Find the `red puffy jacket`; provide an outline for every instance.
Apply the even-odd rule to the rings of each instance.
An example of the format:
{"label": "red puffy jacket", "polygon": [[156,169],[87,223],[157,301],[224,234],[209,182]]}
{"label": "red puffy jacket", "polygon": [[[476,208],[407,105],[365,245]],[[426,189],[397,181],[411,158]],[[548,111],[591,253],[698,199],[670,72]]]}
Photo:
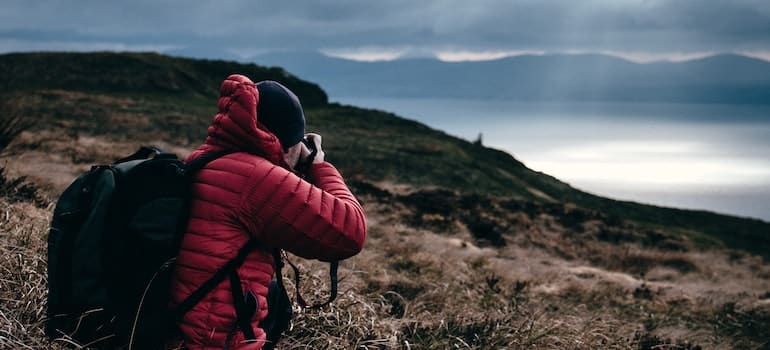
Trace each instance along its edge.
{"label": "red puffy jacket", "polygon": [[[328,261],[344,259],[356,254],[362,249],[366,233],[365,217],[362,208],[346,186],[339,172],[328,162],[312,164],[305,181],[293,173],[283,159],[283,151],[278,139],[259,122],[256,110],[260,95],[253,82],[243,75],[231,75],[222,84],[217,113],[204,143],[188,157],[188,161],[208,152],[223,150],[236,151],[206,165],[197,175],[194,183],[191,217],[179,254],[171,287],[172,306],[180,303],[228,261],[235,257],[239,249],[252,237],[258,240],[260,248],[250,253],[238,271],[245,292],[251,291],[258,299],[258,309],[251,321],[258,342],[246,342],[240,329],[233,336],[228,349],[261,349],[266,335],[257,325],[266,317],[268,287],[274,273],[273,248],[280,248],[302,257]],[[225,280],[187,313],[179,324],[186,347],[191,350],[223,348],[236,322],[229,280]]]}

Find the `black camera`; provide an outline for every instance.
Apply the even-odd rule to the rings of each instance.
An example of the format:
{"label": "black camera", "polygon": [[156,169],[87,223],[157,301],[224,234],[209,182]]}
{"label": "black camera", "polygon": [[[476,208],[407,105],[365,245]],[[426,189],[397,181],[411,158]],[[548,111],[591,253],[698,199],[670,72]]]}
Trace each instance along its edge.
{"label": "black camera", "polygon": [[300,141],[310,150],[310,154],[306,158],[304,162],[300,160],[296,166],[296,170],[301,174],[306,173],[316,156],[318,152],[315,143],[310,139],[305,137]]}
{"label": "black camera", "polygon": [[315,152],[317,151],[315,143],[310,139],[306,137],[304,137],[301,141],[311,152]]}

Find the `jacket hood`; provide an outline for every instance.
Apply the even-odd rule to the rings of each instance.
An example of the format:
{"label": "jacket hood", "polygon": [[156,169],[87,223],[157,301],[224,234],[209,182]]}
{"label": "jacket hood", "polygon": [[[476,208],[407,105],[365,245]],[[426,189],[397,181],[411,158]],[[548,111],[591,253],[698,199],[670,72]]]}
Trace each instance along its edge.
{"label": "jacket hood", "polygon": [[[257,106],[259,102],[259,92],[253,82],[246,76],[234,74],[223,81],[220,87],[220,96],[217,103],[218,111],[208,129],[208,135],[204,145],[198,151],[205,152],[212,150],[230,150],[236,152],[246,152],[261,156],[276,164],[288,169],[283,157],[283,149],[278,138],[263,125],[259,121],[257,113]],[[200,152],[196,152],[189,158],[196,158]]]}

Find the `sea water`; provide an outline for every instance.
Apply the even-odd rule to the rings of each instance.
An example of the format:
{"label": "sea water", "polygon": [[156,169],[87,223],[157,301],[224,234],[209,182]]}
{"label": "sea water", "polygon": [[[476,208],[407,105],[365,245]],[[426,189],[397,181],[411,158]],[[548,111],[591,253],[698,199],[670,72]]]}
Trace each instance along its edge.
{"label": "sea water", "polygon": [[333,99],[340,103],[389,111],[471,141],[481,137],[483,145],[507,151],[532,169],[552,175],[579,189],[611,198],[679,208],[700,209],[770,221],[770,106],[661,103],[550,103],[489,100],[378,98],[342,97]]}

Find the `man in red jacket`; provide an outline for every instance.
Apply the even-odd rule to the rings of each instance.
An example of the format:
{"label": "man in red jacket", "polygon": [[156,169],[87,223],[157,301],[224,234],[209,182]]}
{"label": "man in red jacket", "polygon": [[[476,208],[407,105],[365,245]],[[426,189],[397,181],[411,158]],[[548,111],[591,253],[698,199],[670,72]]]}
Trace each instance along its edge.
{"label": "man in red jacket", "polygon": [[[256,297],[256,311],[249,321],[256,339],[247,339],[237,322],[230,281],[226,279],[220,283],[187,313],[179,323],[185,346],[191,350],[215,349],[260,350],[265,343],[265,332],[258,325],[267,315],[267,294],[275,269],[272,251],[278,247],[305,258],[326,261],[341,260],[355,255],[363,248],[366,232],[365,216],[362,208],[345,184],[336,168],[324,160],[321,135],[304,133],[305,120],[299,100],[290,90],[275,82],[267,81],[256,84],[243,75],[232,75],[222,83],[217,112],[204,143],[188,157],[187,162],[209,152],[228,151],[232,152],[207,164],[196,176],[193,187],[193,198],[188,229],[183,239],[171,286],[172,304],[179,304],[198,288],[226,263],[236,257],[240,249],[253,237],[259,247],[248,253],[243,263],[237,270],[242,294]],[[306,136],[318,148],[314,159],[308,159],[311,153],[301,140]],[[304,174],[299,174],[296,169],[299,163],[311,163]]]}

